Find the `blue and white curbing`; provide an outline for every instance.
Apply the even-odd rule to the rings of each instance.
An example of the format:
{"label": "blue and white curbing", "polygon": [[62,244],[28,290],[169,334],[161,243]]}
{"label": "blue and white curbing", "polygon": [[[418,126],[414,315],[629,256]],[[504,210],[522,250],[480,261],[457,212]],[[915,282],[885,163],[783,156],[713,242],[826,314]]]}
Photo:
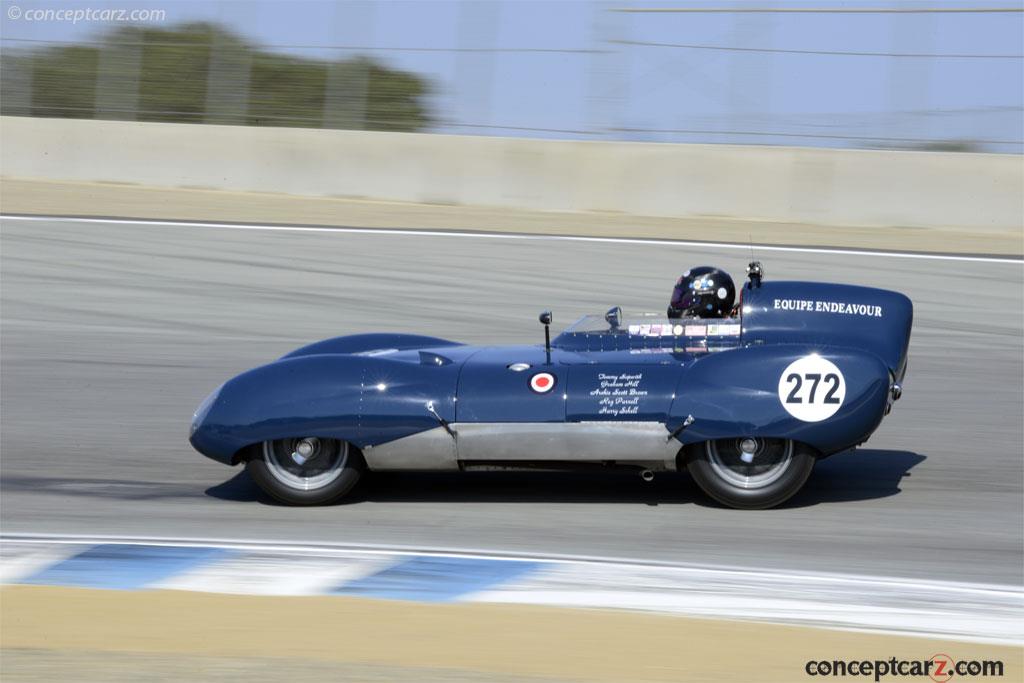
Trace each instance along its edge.
{"label": "blue and white curbing", "polygon": [[377,548],[369,546],[300,546],[291,544],[100,537],[11,536],[0,537],[0,583],[69,586],[122,590],[161,589],[259,595],[336,595],[425,602],[484,602],[636,610],[702,617],[757,621],[993,643],[1024,644],[1024,592],[1018,587],[848,575],[552,557],[526,557],[485,553]]}

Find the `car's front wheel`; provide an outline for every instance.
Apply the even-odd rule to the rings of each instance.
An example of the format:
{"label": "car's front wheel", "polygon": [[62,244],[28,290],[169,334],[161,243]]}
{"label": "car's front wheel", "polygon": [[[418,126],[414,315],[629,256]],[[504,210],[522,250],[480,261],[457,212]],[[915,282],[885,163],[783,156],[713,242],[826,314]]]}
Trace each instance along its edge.
{"label": "car's front wheel", "polygon": [[774,439],[741,437],[709,441],[691,446],[687,454],[687,469],[700,487],[710,496],[722,504],[739,509],[764,509],[780,505],[799,491],[807,480],[816,461],[815,452],[808,446],[786,439]]}
{"label": "car's front wheel", "polygon": [[282,502],[294,505],[319,505],[334,502],[350,491],[358,481],[365,467],[358,450],[343,441],[319,437],[295,437],[264,442],[256,447],[246,466],[249,473],[259,486],[272,497]]}

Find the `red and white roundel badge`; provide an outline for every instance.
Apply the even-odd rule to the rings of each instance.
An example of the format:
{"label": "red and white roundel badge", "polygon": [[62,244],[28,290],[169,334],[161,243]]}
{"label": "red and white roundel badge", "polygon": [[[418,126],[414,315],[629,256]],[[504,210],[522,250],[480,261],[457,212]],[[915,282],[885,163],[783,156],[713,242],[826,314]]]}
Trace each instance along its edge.
{"label": "red and white roundel badge", "polygon": [[533,375],[530,379],[530,387],[532,391],[543,394],[549,392],[555,387],[556,381],[555,376],[550,373],[544,372]]}

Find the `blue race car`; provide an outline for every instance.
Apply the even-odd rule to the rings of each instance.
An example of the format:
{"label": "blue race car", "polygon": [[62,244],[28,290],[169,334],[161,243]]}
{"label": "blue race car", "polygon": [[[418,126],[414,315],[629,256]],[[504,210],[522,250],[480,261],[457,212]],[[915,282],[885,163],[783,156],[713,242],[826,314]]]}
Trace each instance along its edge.
{"label": "blue race car", "polygon": [[688,271],[676,284],[667,314],[626,317],[617,306],[603,316],[587,316],[550,340],[551,313],[542,313],[545,344],[478,347],[432,337],[403,334],[365,334],[322,340],[229,380],[203,401],[193,417],[190,441],[200,453],[231,466],[244,461],[254,480],[274,499],[297,505],[327,504],[347,494],[366,470],[450,470],[632,468],[649,480],[655,471],[687,470],[706,493],[728,507],[756,509],[781,505],[803,486],[817,460],[865,442],[901,395],[913,314],[912,303],[905,295],[885,290],[836,284],[763,281],[761,265],[754,262],[735,305],[735,288],[727,273],[706,266]]}

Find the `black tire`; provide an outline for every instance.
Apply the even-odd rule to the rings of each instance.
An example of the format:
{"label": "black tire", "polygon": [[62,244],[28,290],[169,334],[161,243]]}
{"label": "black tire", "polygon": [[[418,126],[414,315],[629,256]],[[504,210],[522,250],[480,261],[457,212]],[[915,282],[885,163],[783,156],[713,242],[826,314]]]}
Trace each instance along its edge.
{"label": "black tire", "polygon": [[[365,463],[358,449],[348,443],[333,439],[309,437],[298,437],[264,442],[254,446],[245,467],[253,479],[270,496],[283,503],[300,506],[323,505],[335,502],[349,492],[358,482],[365,467]],[[302,463],[297,462],[291,454],[312,444],[310,456]]]}
{"label": "black tire", "polygon": [[721,504],[738,509],[763,509],[775,507],[787,501],[801,489],[813,470],[817,454],[812,448],[794,441],[783,439],[730,438],[694,444],[688,448],[686,454],[688,471],[703,491]]}

